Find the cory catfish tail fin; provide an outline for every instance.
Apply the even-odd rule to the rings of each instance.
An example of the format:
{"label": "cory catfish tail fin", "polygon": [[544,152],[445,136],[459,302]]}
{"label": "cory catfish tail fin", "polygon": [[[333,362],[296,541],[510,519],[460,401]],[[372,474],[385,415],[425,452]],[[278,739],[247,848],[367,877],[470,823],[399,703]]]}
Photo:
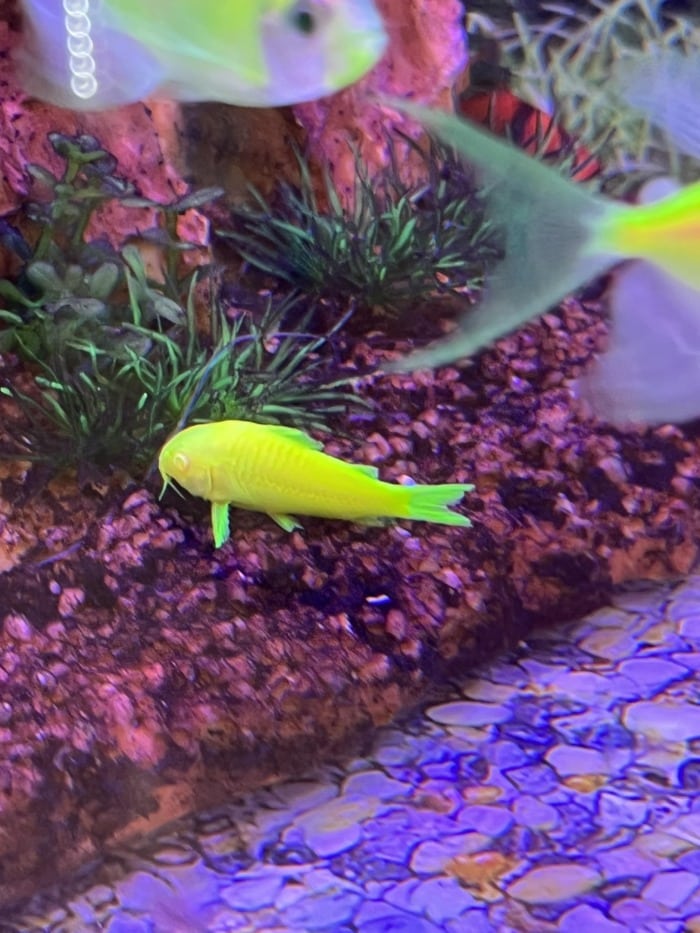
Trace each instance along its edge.
{"label": "cory catfish tail fin", "polygon": [[414,520],[428,521],[441,524],[467,527],[473,524],[467,517],[449,510],[448,506],[458,503],[464,494],[473,490],[473,485],[467,484],[442,484],[440,485],[418,485],[407,487],[410,493],[408,507],[407,518]]}

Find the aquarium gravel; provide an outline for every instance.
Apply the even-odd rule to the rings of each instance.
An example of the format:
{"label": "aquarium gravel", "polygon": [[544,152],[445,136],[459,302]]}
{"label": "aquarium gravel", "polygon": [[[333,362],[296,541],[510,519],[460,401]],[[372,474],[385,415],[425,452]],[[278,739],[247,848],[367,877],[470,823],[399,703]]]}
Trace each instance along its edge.
{"label": "aquarium gravel", "polygon": [[368,755],[258,791],[229,805],[181,821],[170,833],[113,854],[78,885],[33,902],[23,915],[0,924],[1,933],[92,933],[194,933],[316,931],[327,933],[484,933],[491,930],[575,933],[693,933],[700,930],[700,716],[697,673],[700,669],[700,575],[676,587],[628,590],[582,621],[534,632],[527,642],[479,671],[458,688],[397,725],[382,730]]}

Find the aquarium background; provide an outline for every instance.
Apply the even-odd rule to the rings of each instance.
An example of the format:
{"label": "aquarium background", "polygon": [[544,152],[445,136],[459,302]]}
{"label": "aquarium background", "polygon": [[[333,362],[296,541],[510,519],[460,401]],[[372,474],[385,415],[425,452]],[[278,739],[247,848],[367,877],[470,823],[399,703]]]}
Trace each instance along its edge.
{"label": "aquarium background", "polygon": [[[640,181],[662,172],[688,185],[698,178],[698,163],[649,122],[611,102],[605,76],[615,55],[697,49],[700,37],[693,4],[640,0],[562,5],[382,0],[390,49],[369,75],[333,97],[280,110],[151,101],[95,115],[56,109],[23,94],[10,57],[2,58],[0,262],[0,930],[7,933],[250,931],[650,931],[700,931],[698,646],[697,425],[612,428],[573,397],[572,387],[605,345],[608,278],[467,361],[430,372],[388,373],[381,368],[446,333],[477,296],[503,249],[468,165],[370,95],[388,92],[458,109],[589,189],[631,200]],[[475,484],[456,508],[473,523],[466,529],[405,521],[368,525],[309,517],[289,534],[261,513],[232,509],[230,541],[214,548],[207,501],[162,490],[155,459],[167,437],[187,424],[231,417],[310,431],[327,454],[375,468],[389,482]],[[0,29],[8,51],[22,42],[20,9],[4,1]]]}

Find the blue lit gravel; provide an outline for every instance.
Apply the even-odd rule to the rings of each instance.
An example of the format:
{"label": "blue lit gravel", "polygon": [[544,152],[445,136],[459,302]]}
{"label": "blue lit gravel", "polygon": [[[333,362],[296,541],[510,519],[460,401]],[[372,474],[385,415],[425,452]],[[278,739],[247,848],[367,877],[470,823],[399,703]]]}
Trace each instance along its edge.
{"label": "blue lit gravel", "polygon": [[402,726],[383,730],[371,756],[250,795],[244,802],[187,820],[180,834],[130,850],[115,861],[116,882],[96,885],[1,929],[58,933],[196,933],[312,931],[323,933],[481,933],[492,931],[584,933],[700,933],[700,576],[677,587],[623,594],[610,606],[581,622],[538,632],[515,652],[483,669],[460,690]]}

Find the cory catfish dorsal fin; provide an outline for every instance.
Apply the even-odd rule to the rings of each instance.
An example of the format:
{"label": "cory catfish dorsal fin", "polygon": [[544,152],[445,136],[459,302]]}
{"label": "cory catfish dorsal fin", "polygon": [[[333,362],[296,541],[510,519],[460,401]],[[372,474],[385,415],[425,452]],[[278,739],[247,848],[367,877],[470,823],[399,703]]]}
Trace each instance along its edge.
{"label": "cory catfish dorsal fin", "polygon": [[373,479],[378,479],[379,473],[378,468],[370,465],[360,464],[347,464],[353,467],[356,471]]}
{"label": "cory catfish dorsal fin", "polygon": [[301,430],[296,428],[278,425],[270,425],[265,427],[266,431],[270,434],[276,435],[280,438],[290,442],[296,443],[309,449],[318,450],[322,450],[323,444]]}
{"label": "cory catfish dorsal fin", "polygon": [[[291,427],[275,425],[265,426],[265,430],[270,433],[276,435],[280,438],[300,445],[308,449],[319,450],[323,450],[323,444],[310,436],[301,430]],[[344,461],[345,464],[360,473],[373,479],[378,479],[378,468],[374,466],[363,464],[355,464]]]}

